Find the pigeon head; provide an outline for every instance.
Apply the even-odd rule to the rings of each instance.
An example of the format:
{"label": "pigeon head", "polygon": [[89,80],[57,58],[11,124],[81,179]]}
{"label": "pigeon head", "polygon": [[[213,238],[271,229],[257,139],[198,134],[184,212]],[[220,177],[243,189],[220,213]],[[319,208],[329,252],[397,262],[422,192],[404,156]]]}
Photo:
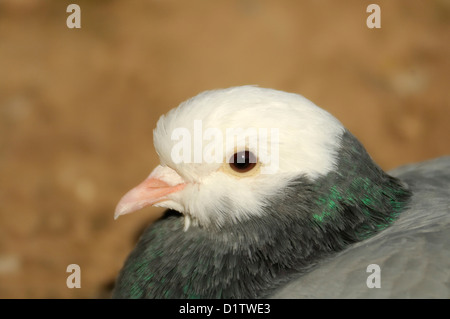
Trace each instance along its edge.
{"label": "pigeon head", "polygon": [[160,118],[154,131],[154,144],[161,162],[143,182],[128,192],[117,205],[115,217],[130,213],[149,205],[165,207],[178,214],[169,214],[149,227],[143,235],[120,273],[115,291],[115,297],[189,298],[194,297],[252,298],[268,296],[270,292],[294,274],[304,273],[324,257],[341,250],[351,244],[365,239],[389,226],[406,207],[411,195],[406,185],[387,174],[375,164],[359,141],[335,118],[300,95],[251,86],[245,86],[204,92],[183,103]]}
{"label": "pigeon head", "polygon": [[283,191],[300,175],[312,181],[336,169],[340,141],[345,129],[337,119],[300,95],[251,86],[245,86],[204,92],[190,99],[160,118],[154,131],[154,145],[160,159],[160,165],[155,168],[146,180],[123,197],[116,210],[116,217],[135,211],[147,205],[166,207],[184,213],[186,229],[191,224],[207,227],[219,227],[228,223],[236,223],[254,216],[263,216],[271,198]]}

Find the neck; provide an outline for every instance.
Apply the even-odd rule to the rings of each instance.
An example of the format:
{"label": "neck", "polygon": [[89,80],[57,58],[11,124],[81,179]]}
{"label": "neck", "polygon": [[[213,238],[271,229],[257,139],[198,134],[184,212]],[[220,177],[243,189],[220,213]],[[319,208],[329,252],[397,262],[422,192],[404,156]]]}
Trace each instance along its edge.
{"label": "neck", "polygon": [[[361,145],[350,133],[346,132],[342,137],[338,163],[336,170],[314,181],[301,177],[295,180],[281,196],[271,199],[263,216],[239,223],[226,225],[216,229],[206,229],[193,225],[187,231],[183,231],[183,218],[179,214],[168,216],[148,228],[127,261],[119,277],[115,297],[142,298],[254,298],[265,297],[282,283],[297,274],[307,272],[326,256],[341,250],[353,243],[364,239],[389,226],[406,206],[410,194],[401,182],[387,175],[374,163]],[[355,163],[367,163],[362,166]]]}
{"label": "neck", "polygon": [[344,227],[349,227],[345,233],[347,237],[351,234],[351,241],[359,241],[367,238],[391,225],[408,204],[411,194],[406,184],[387,174],[377,165],[373,161],[358,140],[346,130],[341,139],[341,144],[337,166],[334,171],[316,181],[314,188],[317,195],[315,201],[318,209],[311,215],[313,223],[319,227],[336,231]]}

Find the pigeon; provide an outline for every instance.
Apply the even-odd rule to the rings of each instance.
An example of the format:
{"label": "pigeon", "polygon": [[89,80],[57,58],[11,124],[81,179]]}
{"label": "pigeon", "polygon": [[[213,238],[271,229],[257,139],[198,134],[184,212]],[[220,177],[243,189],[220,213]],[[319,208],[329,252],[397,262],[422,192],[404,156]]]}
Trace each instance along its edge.
{"label": "pigeon", "polygon": [[355,136],[333,116],[301,95],[272,89],[246,85],[203,92],[189,99],[159,118],[153,136],[160,163],[143,182],[124,195],[116,207],[115,218],[151,205],[167,209],[163,217],[146,228],[117,276],[112,298],[206,299],[303,298],[450,298],[450,155],[417,164],[406,165],[388,173],[378,166]]}

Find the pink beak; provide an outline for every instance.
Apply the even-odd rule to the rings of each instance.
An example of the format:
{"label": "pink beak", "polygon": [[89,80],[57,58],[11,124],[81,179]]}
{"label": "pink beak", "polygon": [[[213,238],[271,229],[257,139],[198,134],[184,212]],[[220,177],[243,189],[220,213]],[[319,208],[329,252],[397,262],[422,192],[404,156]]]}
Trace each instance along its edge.
{"label": "pink beak", "polygon": [[180,176],[175,171],[168,167],[157,166],[147,178],[141,183],[132,189],[123,196],[116,207],[114,217],[116,220],[119,216],[131,213],[141,209],[147,206],[161,202],[167,199],[167,195],[182,190],[186,185]]}

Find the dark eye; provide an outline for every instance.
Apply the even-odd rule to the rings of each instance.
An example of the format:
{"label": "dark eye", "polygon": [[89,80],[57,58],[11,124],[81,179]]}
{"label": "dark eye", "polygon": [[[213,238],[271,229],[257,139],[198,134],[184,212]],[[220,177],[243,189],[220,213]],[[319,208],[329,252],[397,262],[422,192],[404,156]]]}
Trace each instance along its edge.
{"label": "dark eye", "polygon": [[249,171],[255,167],[257,161],[256,157],[252,152],[248,151],[242,151],[236,153],[230,158],[229,163],[231,168],[235,171],[239,173],[244,173]]}

